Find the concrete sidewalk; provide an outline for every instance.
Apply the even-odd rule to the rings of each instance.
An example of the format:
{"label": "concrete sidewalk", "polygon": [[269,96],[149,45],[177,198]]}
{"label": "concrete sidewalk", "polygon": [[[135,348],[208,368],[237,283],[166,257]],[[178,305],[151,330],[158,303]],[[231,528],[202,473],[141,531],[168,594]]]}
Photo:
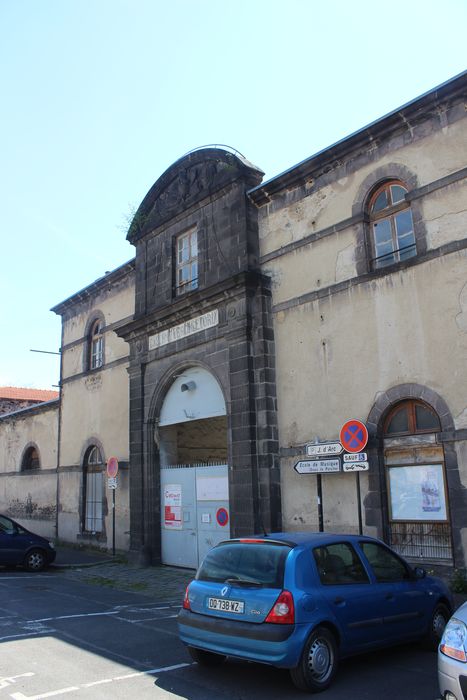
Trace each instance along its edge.
{"label": "concrete sidewalk", "polygon": [[166,566],[158,566],[136,567],[124,562],[118,555],[114,557],[106,551],[101,552],[77,547],[56,546],[57,557],[51,569],[62,575],[87,584],[136,593],[150,597],[154,600],[182,603],[186,587],[196,574],[195,570]]}
{"label": "concrete sidewalk", "polygon": [[55,549],[57,553],[56,559],[52,565],[55,568],[68,568],[76,566],[92,566],[98,564],[111,562],[116,559],[106,551],[92,550],[76,546],[56,545]]}

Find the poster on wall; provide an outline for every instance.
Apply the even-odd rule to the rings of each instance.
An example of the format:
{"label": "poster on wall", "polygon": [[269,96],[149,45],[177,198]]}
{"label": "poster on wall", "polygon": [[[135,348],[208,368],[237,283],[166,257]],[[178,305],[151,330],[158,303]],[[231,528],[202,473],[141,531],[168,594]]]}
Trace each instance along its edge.
{"label": "poster on wall", "polygon": [[180,484],[169,484],[164,487],[164,527],[171,530],[178,529],[182,529],[182,488]]}
{"label": "poster on wall", "polygon": [[445,496],[444,471],[441,464],[425,464],[405,466],[389,467],[389,485],[392,520],[431,521],[447,521],[447,512]]}
{"label": "poster on wall", "polygon": [[229,497],[228,490],[228,476],[217,476],[209,477],[197,476],[196,483],[197,501],[227,501]]}

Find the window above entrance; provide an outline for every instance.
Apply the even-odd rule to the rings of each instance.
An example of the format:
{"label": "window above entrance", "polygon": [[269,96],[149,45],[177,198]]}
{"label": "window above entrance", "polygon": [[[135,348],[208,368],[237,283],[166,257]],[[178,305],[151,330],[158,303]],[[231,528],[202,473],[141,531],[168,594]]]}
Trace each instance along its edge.
{"label": "window above entrance", "polygon": [[181,235],[176,238],[176,279],[175,284],[177,296],[198,288],[198,241],[197,230],[194,229]]}
{"label": "window above entrance", "polygon": [[398,404],[391,410],[386,419],[384,427],[384,434],[388,436],[403,435],[409,435],[417,433],[436,432],[441,430],[439,419],[435,412],[427,405],[419,401],[409,400]]}

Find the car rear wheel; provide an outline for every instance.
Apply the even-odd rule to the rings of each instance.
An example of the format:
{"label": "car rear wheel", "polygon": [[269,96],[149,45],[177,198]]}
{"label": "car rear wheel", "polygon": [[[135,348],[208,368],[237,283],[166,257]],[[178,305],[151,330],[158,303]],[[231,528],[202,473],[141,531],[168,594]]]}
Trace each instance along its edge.
{"label": "car rear wheel", "polygon": [[327,629],[323,627],[318,627],[310,636],[305,645],[299,664],[296,668],[290,669],[291,678],[296,687],[307,692],[319,692],[324,690],[329,687],[334,677],[337,670],[338,660],[338,654],[336,641],[334,635]]}
{"label": "car rear wheel", "polygon": [[47,562],[46,557],[43,551],[36,549],[29,552],[25,558],[24,563],[25,567],[30,571],[39,571],[43,570],[46,566]]}
{"label": "car rear wheel", "polygon": [[435,607],[433,611],[428,632],[424,641],[424,645],[428,650],[436,651],[441,640],[444,630],[451,615],[447,606],[442,603],[438,603]]}
{"label": "car rear wheel", "polygon": [[203,666],[217,666],[222,664],[226,659],[225,655],[218,654],[204,650],[199,649],[194,647],[188,646],[188,651],[193,661]]}

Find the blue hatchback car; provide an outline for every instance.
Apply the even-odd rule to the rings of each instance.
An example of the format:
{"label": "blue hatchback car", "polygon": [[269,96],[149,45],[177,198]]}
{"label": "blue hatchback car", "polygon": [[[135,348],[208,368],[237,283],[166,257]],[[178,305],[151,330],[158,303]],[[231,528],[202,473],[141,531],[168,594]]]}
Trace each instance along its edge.
{"label": "blue hatchback car", "polygon": [[7,516],[0,515],[0,566],[23,566],[32,571],[41,571],[47,566],[55,560],[56,554],[53,543],[42,537],[31,532]]}
{"label": "blue hatchback car", "polygon": [[426,575],[424,569],[412,567],[380,540],[364,536],[318,533],[276,533],[268,535],[226,540],[210,550],[186,591],[183,606],[178,616],[180,638],[187,646],[193,660],[202,665],[217,665],[230,656],[289,669],[292,680],[303,691],[320,692],[329,686],[336,672],[339,658],[413,640],[424,640],[430,648],[436,649],[452,610],[452,595],[443,581]]}

